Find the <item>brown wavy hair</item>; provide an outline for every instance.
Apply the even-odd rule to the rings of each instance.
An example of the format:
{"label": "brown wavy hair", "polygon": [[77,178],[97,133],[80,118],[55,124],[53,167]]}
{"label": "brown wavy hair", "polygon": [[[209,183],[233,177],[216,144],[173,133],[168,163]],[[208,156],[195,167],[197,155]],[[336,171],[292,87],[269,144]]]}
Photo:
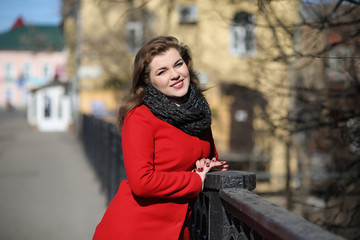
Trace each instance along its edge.
{"label": "brown wavy hair", "polygon": [[144,90],[145,86],[151,84],[150,79],[150,72],[149,65],[155,56],[165,52],[171,48],[175,48],[177,50],[187,66],[189,70],[190,78],[190,82],[194,84],[199,91],[202,91],[199,84],[198,78],[195,71],[193,69],[193,63],[191,55],[190,50],[187,46],[179,42],[175,37],[169,36],[161,36],[154,38],[143,45],[141,49],[137,53],[134,61],[131,85],[124,99],[124,103],[122,105],[119,109],[118,116],[118,125],[120,129],[122,126],[126,115],[134,108],[142,104],[144,97]]}

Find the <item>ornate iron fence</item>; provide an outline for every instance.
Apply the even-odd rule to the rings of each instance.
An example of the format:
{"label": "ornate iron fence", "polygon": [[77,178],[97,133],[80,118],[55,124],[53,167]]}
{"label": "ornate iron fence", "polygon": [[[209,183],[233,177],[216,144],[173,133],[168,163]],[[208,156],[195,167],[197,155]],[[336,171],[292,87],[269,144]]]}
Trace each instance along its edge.
{"label": "ornate iron fence", "polygon": [[[256,186],[256,175],[250,172],[236,171],[227,171],[225,172],[212,172],[207,175],[204,190],[197,198],[195,202],[192,216],[189,224],[190,238],[194,240],[268,240],[274,239],[293,240],[343,240],[344,238],[333,234],[280,207],[265,200],[251,192]],[[114,125],[92,116],[83,115],[82,134],[82,140],[86,154],[101,183],[102,189],[106,195],[109,203],[113,198],[121,181],[126,178],[121,148],[121,139]]]}

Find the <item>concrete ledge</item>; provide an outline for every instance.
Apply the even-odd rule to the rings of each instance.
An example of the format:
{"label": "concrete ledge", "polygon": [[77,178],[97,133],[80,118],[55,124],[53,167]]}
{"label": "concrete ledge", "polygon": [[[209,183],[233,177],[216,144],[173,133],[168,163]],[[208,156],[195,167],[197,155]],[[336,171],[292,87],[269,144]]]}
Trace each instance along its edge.
{"label": "concrete ledge", "polygon": [[208,173],[205,182],[204,190],[214,190],[218,191],[221,189],[232,188],[247,189],[251,191],[255,189],[256,185],[256,177],[255,173],[242,171],[234,171],[228,170],[230,171],[220,171],[212,172]]}

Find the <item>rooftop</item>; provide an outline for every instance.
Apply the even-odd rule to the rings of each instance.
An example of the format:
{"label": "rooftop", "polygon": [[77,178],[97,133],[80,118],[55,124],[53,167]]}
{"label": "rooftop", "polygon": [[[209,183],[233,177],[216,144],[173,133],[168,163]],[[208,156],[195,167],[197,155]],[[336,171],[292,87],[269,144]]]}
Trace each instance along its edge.
{"label": "rooftop", "polygon": [[64,40],[63,35],[59,26],[49,25],[25,25],[21,22],[20,24],[14,24],[13,28],[7,32],[0,34],[0,50],[20,50],[43,51],[62,51],[64,47]]}

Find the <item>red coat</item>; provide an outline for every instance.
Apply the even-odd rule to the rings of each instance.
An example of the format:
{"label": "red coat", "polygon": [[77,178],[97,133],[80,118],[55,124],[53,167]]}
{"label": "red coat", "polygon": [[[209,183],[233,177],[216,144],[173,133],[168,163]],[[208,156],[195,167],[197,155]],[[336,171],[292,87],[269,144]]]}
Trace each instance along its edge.
{"label": "red coat", "polygon": [[141,105],[130,112],[126,117],[122,131],[123,156],[128,180],[122,181],[116,195],[108,207],[101,221],[95,230],[94,240],[145,240],[178,240],[180,235],[182,235],[191,211],[191,203],[201,190],[202,183],[199,174],[190,171],[194,169],[196,160],[203,158],[211,158],[217,155],[210,128],[203,138],[191,136],[171,125],[155,117],[145,105]]}

